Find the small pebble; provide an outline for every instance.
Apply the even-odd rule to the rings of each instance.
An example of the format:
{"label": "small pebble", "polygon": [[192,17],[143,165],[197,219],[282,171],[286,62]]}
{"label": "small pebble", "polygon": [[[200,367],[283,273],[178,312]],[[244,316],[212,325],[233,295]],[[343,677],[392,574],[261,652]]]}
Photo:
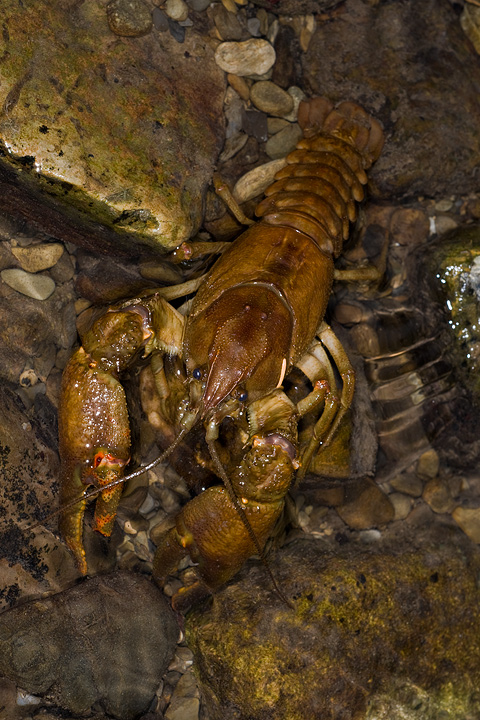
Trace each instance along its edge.
{"label": "small pebble", "polygon": [[236,14],[238,11],[237,7],[234,1],[235,0],[221,0],[223,6],[227,11],[233,13],[231,14]]}
{"label": "small pebble", "polygon": [[176,22],[180,22],[186,20],[188,16],[188,6],[184,0],[166,0],[163,8],[167,16]]}
{"label": "small pebble", "polygon": [[268,117],[267,120],[267,128],[269,136],[277,134],[278,132],[288,126],[288,121],[282,118],[276,117]]}
{"label": "small pebble", "polygon": [[186,0],[188,6],[193,10],[197,12],[201,12],[207,9],[210,5],[212,0]]}
{"label": "small pebble", "polygon": [[267,36],[268,31],[269,23],[267,11],[263,8],[260,8],[257,12],[256,16],[260,22],[260,29],[261,35]]}
{"label": "small pebble", "polygon": [[259,37],[262,35],[261,30],[261,21],[257,18],[249,18],[247,21],[247,28],[249,33],[254,37]]}
{"label": "small pebble", "polygon": [[250,97],[250,89],[248,84],[246,80],[241,77],[236,75],[228,74],[227,77],[228,82],[234,89],[243,100],[247,102]]}
{"label": "small pebble", "polygon": [[298,124],[294,123],[289,125],[268,139],[265,148],[265,150],[268,156],[273,159],[284,157],[289,153],[294,150],[297,144],[303,136],[302,130]]}
{"label": "small pebble", "polygon": [[304,19],[304,24],[300,32],[299,40],[302,51],[306,53],[316,28],[316,21],[314,15],[306,15]]}
{"label": "small pebble", "polygon": [[442,199],[442,200],[435,202],[434,208],[435,206],[436,211],[441,212],[447,212],[451,210],[453,206],[453,201],[449,199]]}
{"label": "small pebble", "polygon": [[185,27],[178,22],[168,18],[169,29],[170,33],[175,40],[179,43],[183,43],[185,39],[186,32]]}
{"label": "small pebble", "polygon": [[34,386],[38,381],[39,379],[35,371],[31,368],[24,370],[21,374],[19,378],[19,382],[20,386],[25,388]]}
{"label": "small pebble", "polygon": [[169,671],[173,670],[184,674],[193,663],[193,653],[189,648],[185,647],[178,647],[176,651],[175,656],[168,668]]}
{"label": "small pebble", "polygon": [[284,116],[287,121],[294,122],[297,120],[298,114],[298,109],[300,102],[306,99],[306,95],[302,89],[294,85],[287,89],[288,94],[292,97],[294,105],[293,104],[293,109],[290,114]]}
{"label": "small pebble", "polygon": [[213,17],[220,39],[227,41],[237,41],[242,38],[243,30],[236,14],[228,10],[222,5],[216,5],[215,8]]}
{"label": "small pebble", "polygon": [[232,87],[227,87],[224,102],[224,113],[227,121],[226,138],[231,137],[242,130],[244,105],[240,97]]}
{"label": "small pebble", "polygon": [[55,289],[55,283],[49,276],[45,275],[34,274],[28,273],[23,270],[15,268],[3,270],[0,274],[1,279],[11,288],[29,297],[39,300],[46,300],[51,296]]}
{"label": "small pebble", "polygon": [[434,478],[438,474],[439,468],[439,458],[438,454],[434,449],[430,449],[422,454],[419,459],[417,464],[416,471],[419,477],[428,478]]}
{"label": "small pebble", "polygon": [[451,217],[446,215],[439,214],[433,218],[434,227],[435,229],[433,234],[442,235],[458,227],[458,222]]}
{"label": "small pebble", "polygon": [[268,139],[267,117],[265,113],[254,110],[245,110],[242,115],[242,128],[248,135],[253,137],[260,142],[264,142]]}
{"label": "small pebble", "polygon": [[171,703],[165,713],[165,720],[197,720],[199,715],[200,703],[199,699],[195,697],[187,697],[177,701],[173,694]]}
{"label": "small pebble", "polygon": [[287,164],[285,158],[281,158],[270,162],[255,168],[244,175],[238,180],[234,187],[233,192],[234,197],[240,204],[258,196],[262,194],[267,187],[273,182],[275,174]]}
{"label": "small pebble", "polygon": [[401,520],[406,518],[410,512],[413,504],[413,502],[411,498],[401,493],[392,493],[389,495],[389,499],[393,506],[394,510],[394,520]]}
{"label": "small pebble", "polygon": [[480,543],[480,508],[468,508],[458,507],[452,512],[452,517],[466,535],[476,543]]}
{"label": "small pebble", "polygon": [[456,503],[452,497],[448,484],[441,478],[435,477],[428,481],[423,492],[423,498],[425,501],[435,513],[447,513],[452,512],[456,504]]}
{"label": "small pebble", "polygon": [[106,10],[108,23],[111,31],[120,36],[133,37],[142,36],[150,32],[152,25],[152,16],[149,8],[143,0],[112,0],[108,4]]}
{"label": "small pebble", "polygon": [[270,70],[275,61],[275,51],[271,44],[266,40],[253,38],[253,39],[241,42],[225,42],[220,44],[215,53],[215,60],[218,66],[226,72],[241,76],[255,75],[262,75]]}
{"label": "small pebble", "polygon": [[243,148],[246,143],[248,139],[248,135],[242,132],[239,132],[234,135],[226,139],[225,145],[223,150],[219,158],[219,162],[223,163],[233,157]]}
{"label": "small pebble", "polygon": [[390,480],[391,487],[401,493],[415,497],[421,497],[423,490],[423,483],[414,473],[404,473]]}
{"label": "small pebble", "polygon": [[155,29],[161,32],[166,32],[169,28],[168,18],[164,12],[159,8],[155,7],[152,12],[152,19]]}
{"label": "small pebble", "polygon": [[336,510],[341,519],[351,528],[357,530],[361,530],[378,527],[392,521],[394,517],[394,508],[388,497],[380,489],[380,488],[372,483],[365,483],[365,487],[361,487],[358,493],[352,500],[348,500],[345,504],[336,508]]}
{"label": "small pebble", "polygon": [[49,243],[45,244],[33,245],[24,248],[20,247],[12,247],[11,251],[18,261],[22,269],[28,272],[35,273],[49,268],[55,265],[62,255],[64,251],[63,245],[56,243]]}
{"label": "small pebble", "polygon": [[291,95],[277,85],[270,81],[261,81],[254,84],[250,91],[250,97],[253,104],[260,110],[270,115],[277,116],[282,116],[287,115],[293,110],[294,102]]}

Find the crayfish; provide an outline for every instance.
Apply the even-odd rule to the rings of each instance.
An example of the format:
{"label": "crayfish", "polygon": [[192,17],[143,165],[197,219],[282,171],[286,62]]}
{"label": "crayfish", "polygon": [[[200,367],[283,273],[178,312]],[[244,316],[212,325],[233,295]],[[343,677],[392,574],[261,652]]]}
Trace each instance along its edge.
{"label": "crayfish", "polygon": [[[324,97],[301,103],[298,117],[304,135],[256,209],[259,220],[237,238],[219,258],[196,293],[189,313],[185,318],[155,291],[110,307],[82,337],[82,346],[75,352],[64,371],[60,409],[60,449],[62,462],[61,531],[83,575],[88,569],[82,538],[87,486],[98,492],[93,526],[107,537],[111,532],[130,455],[130,432],[125,393],[119,378],[140,353],[152,356],[154,378],[163,423],[172,423],[176,434],[175,446],[194,429],[203,425],[212,468],[221,481],[187,503],[159,544],[152,571],[160,584],[187,553],[197,565],[198,581],[173,598],[177,608],[186,606],[196,597],[215,590],[232,577],[252,554],[263,554],[265,545],[283,509],[286,495],[295,475],[302,478],[315,454],[330,442],[352,401],[355,378],[349,359],[324,317],[334,278],[334,259],[339,257],[367,181],[365,171],[380,154],[384,139],[381,126],[358,105],[344,101],[336,107]],[[295,366],[311,381],[312,391],[294,403],[283,390],[284,380]],[[220,426],[227,417],[238,433],[235,451],[219,441]],[[317,414],[308,439],[299,443],[297,428],[300,419],[309,413]],[[363,269],[360,275],[374,277],[377,269]]]}

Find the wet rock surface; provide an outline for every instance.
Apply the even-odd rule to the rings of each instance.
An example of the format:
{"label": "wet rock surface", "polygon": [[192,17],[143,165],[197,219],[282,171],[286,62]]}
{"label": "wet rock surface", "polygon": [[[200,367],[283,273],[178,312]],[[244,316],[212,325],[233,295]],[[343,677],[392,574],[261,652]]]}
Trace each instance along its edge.
{"label": "wet rock surface", "polygon": [[304,58],[304,79],[311,95],[321,93],[338,100],[347,97],[361,98],[384,124],[388,134],[386,147],[371,173],[371,182],[383,197],[425,195],[430,197],[443,193],[476,191],[478,183],[475,174],[480,155],[478,136],[480,69],[477,55],[463,35],[458,16],[450,3],[433,0],[401,3],[367,3],[360,0],[347,0],[342,12],[325,24],[319,24]]}
{"label": "wet rock surface", "polygon": [[[54,293],[44,300],[30,298],[0,279],[0,445],[2,469],[0,590],[3,608],[69,589],[79,579],[70,555],[56,535],[57,518],[36,525],[45,512],[58,508],[58,473],[56,414],[61,373],[75,340],[75,315],[139,292],[153,284],[175,284],[204,272],[205,263],[176,264],[150,256],[131,263],[156,241],[151,216],[139,213],[144,199],[163,195],[179,236],[199,225],[205,187],[227,131],[218,167],[249,215],[298,135],[297,114],[299,99],[319,91],[334,99],[357,100],[383,122],[387,140],[368,192],[383,198],[377,206],[371,199],[361,209],[358,235],[339,262],[346,268],[377,261],[385,240],[389,241],[388,269],[378,287],[338,284],[329,318],[352,358],[357,374],[357,393],[349,426],[289,500],[289,522],[280,539],[296,540],[272,557],[275,577],[297,602],[292,614],[278,602],[262,567],[252,560],[239,579],[188,619],[190,649],[182,642],[141,717],[145,720],[208,720],[217,717],[277,718],[293,697],[293,714],[307,703],[326,716],[363,718],[474,717],[478,712],[473,687],[478,681],[478,627],[472,611],[480,534],[478,461],[480,450],[474,368],[476,355],[475,224],[480,216],[474,166],[479,163],[478,58],[460,26],[458,2],[391,3],[290,0],[247,2],[170,1],[160,4],[127,1],[75,6],[65,25],[68,58],[81,39],[87,49],[98,31],[106,59],[103,66],[90,54],[71,60],[63,89],[55,86],[55,102],[68,104],[64,113],[40,106],[25,108],[35,81],[41,89],[60,76],[58,64],[42,79],[20,67],[24,85],[2,85],[9,96],[0,121],[17,143],[20,117],[30,131],[21,174],[8,163],[0,166],[0,271],[18,269],[54,281]],[[185,480],[167,464],[132,483],[122,503],[113,537],[108,542],[84,526],[91,573],[124,570],[151,574],[154,546],[189,496]],[[87,208],[70,186],[60,186],[67,202],[61,205],[50,181],[44,186],[34,158],[54,158],[53,130],[72,122],[78,142],[62,148],[83,193],[98,176],[114,178],[106,195],[110,209]],[[41,707],[34,690],[0,678],[0,697],[9,698],[0,720],[68,718],[75,711],[57,694],[58,706]],[[457,265],[456,249],[470,261],[469,305],[460,268],[451,313],[436,285],[444,235],[460,228],[449,259]],[[138,464],[158,455],[154,431],[136,408],[135,371],[130,379]],[[55,23],[50,22],[51,46],[46,47],[46,21],[22,28],[7,14],[9,49],[31,29],[41,60],[57,52]],[[232,238],[240,227],[208,192],[205,227],[215,239]],[[102,167],[80,157],[98,128],[114,149]],[[106,704],[92,709],[94,720],[111,719],[131,682],[130,671]],[[79,674],[72,685],[92,689],[89,648],[71,659]],[[126,115],[134,141],[126,162],[112,138]],[[171,597],[194,572],[189,566],[166,583],[165,594]],[[143,130],[161,112],[168,118],[145,149]],[[131,23],[131,35],[108,26],[113,10]],[[257,90],[273,85],[275,103],[258,106]],[[126,638],[132,631],[132,601],[120,613]],[[63,592],[48,601],[49,613],[61,615]],[[146,85],[153,89],[153,101],[139,102]],[[165,153],[157,140],[177,134]],[[233,49],[234,66],[219,66]],[[202,697],[195,683],[194,672],[200,672]],[[279,645],[273,654],[264,637]],[[452,629],[446,628],[446,614],[452,613]],[[152,660],[139,660],[150,672]],[[216,655],[236,644],[235,652]],[[104,96],[94,104],[99,86]]]}
{"label": "wet rock surface", "polygon": [[108,576],[89,579],[75,587],[48,598],[27,603],[0,615],[0,673],[52,704],[60,706],[75,714],[85,714],[96,702],[107,713],[120,720],[127,720],[148,709],[175,650],[178,634],[178,626],[170,607],[160,591],[146,578],[125,573],[117,573]]}
{"label": "wet rock surface", "polygon": [[418,717],[419,701],[425,718],[449,717],[459,719],[479,713],[476,685],[479,671],[480,629],[477,582],[479,556],[458,532],[447,526],[436,536],[380,543],[375,548],[356,543],[353,548],[302,537],[286,547],[273,561],[280,587],[293,607],[289,607],[272,592],[262,567],[254,566],[242,573],[241,579],[216,594],[209,606],[195,611],[187,618],[187,638],[194,655],[209,718],[312,720],[323,717],[360,718],[388,717],[394,719]]}
{"label": "wet rock surface", "polygon": [[[181,45],[169,34],[151,33],[151,10],[146,3],[87,3],[73,7],[67,2],[57,4],[53,13],[48,3],[37,3],[28,15],[12,1],[3,6],[5,27],[2,43],[1,102],[5,110],[0,120],[0,135],[5,147],[2,162],[6,173],[12,161],[21,180],[17,193],[23,196],[32,183],[54,199],[56,209],[69,217],[69,207],[117,232],[116,245],[128,248],[133,236],[139,244],[170,249],[196,232],[202,219],[202,201],[223,138],[221,107],[225,81],[213,58],[213,49],[197,32],[191,31]],[[6,193],[2,193],[4,209],[14,214],[24,212]],[[106,244],[115,252],[115,234],[103,233]],[[68,239],[59,226],[57,237]]]}

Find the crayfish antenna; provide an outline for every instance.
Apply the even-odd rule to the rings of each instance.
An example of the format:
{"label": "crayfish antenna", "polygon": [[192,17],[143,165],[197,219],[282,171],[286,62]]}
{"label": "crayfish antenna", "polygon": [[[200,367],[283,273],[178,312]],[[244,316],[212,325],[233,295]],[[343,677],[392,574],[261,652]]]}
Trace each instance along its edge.
{"label": "crayfish antenna", "polygon": [[289,608],[293,609],[292,605],[280,588],[277,583],[265,553],[245,513],[245,511],[237,497],[231,481],[226,472],[222,464],[216,448],[214,440],[207,440],[207,445],[216,470],[219,476],[222,480],[232,503],[241,521],[246,529],[269,576],[275,591],[279,597]]}

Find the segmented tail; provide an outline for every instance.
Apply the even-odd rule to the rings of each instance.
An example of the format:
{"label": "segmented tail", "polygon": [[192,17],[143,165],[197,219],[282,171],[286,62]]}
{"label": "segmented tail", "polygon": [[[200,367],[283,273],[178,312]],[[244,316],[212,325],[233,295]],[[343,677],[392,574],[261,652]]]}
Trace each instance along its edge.
{"label": "segmented tail", "polygon": [[364,109],[352,102],[342,102],[336,107],[326,98],[319,97],[300,104],[298,120],[305,136],[297,145],[297,149],[287,156],[287,165],[276,174],[275,181],[266,191],[266,196],[256,209],[256,215],[268,224],[291,227],[311,237],[322,250],[337,257],[341,252],[344,240],[348,237],[349,225],[356,217],[356,202],[362,201],[364,195],[363,188],[367,181],[366,171],[380,155],[384,140],[382,128]]}

